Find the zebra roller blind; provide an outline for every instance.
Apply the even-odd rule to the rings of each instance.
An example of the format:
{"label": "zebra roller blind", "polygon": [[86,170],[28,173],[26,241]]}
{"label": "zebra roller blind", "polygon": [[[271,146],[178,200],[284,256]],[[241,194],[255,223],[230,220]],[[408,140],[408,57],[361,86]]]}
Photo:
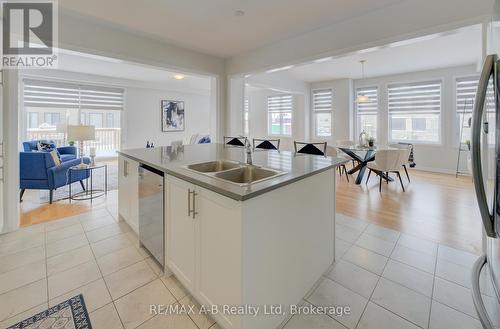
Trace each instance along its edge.
{"label": "zebra roller blind", "polygon": [[377,87],[364,87],[362,88],[356,88],[356,98],[363,95],[368,97],[369,101],[367,102],[360,102],[356,103],[357,115],[372,114],[377,114],[378,108],[378,91]]}
{"label": "zebra roller blind", "polygon": [[60,82],[30,79],[24,79],[23,100],[25,106],[32,107],[43,107],[73,109],[104,110],[123,110],[124,104],[124,89],[120,88]]}
{"label": "zebra roller blind", "polygon": [[441,81],[439,80],[410,83],[404,83],[390,84],[388,87],[388,109],[390,114],[420,113],[421,114],[440,114],[441,110]]}
{"label": "zebra roller blind", "polygon": [[324,90],[314,90],[313,93],[313,107],[314,111],[331,111],[332,109],[332,90],[330,89],[326,89]]}

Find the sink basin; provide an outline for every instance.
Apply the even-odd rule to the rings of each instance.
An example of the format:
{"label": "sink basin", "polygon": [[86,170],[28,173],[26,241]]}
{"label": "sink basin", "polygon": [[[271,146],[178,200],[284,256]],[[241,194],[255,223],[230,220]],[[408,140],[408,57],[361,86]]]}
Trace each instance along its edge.
{"label": "sink basin", "polygon": [[264,168],[252,166],[245,166],[235,169],[229,170],[222,172],[216,173],[214,176],[217,178],[241,185],[246,185],[258,182],[264,180],[276,177],[280,175],[285,174],[285,172],[278,171],[271,169]]}
{"label": "sink basin", "polygon": [[203,173],[208,173],[219,172],[240,167],[240,164],[236,162],[219,160],[220,161],[213,161],[188,165],[187,168],[191,170]]}

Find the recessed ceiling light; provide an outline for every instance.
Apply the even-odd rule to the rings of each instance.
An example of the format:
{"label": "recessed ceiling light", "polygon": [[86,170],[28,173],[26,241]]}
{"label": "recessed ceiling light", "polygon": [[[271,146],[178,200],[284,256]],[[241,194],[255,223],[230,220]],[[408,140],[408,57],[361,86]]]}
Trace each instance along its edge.
{"label": "recessed ceiling light", "polygon": [[174,77],[174,79],[179,80],[181,80],[185,78],[185,76],[181,74],[175,74]]}
{"label": "recessed ceiling light", "polygon": [[244,16],[245,14],[246,13],[242,10],[236,10],[234,13],[235,16]]}

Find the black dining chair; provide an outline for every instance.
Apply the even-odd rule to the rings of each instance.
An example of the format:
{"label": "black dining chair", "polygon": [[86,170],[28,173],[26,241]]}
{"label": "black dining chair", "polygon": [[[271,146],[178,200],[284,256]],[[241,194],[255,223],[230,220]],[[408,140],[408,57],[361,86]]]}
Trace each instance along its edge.
{"label": "black dining chair", "polygon": [[280,143],[280,139],[268,139],[254,138],[253,141],[253,149],[272,150],[278,150],[279,152]]}
{"label": "black dining chair", "polygon": [[243,147],[245,146],[247,141],[247,137],[241,136],[224,136],[224,144],[227,145],[239,147]]}
{"label": "black dining chair", "polygon": [[302,142],[294,141],[294,146],[295,154],[304,154],[317,155],[326,156],[326,154],[327,142],[314,142],[316,143]]}

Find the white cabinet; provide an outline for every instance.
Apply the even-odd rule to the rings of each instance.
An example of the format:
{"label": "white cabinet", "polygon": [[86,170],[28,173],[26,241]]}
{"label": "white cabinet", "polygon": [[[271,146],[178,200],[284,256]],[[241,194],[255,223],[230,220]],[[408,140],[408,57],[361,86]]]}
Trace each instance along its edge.
{"label": "white cabinet", "polygon": [[[241,301],[240,290],[241,284],[241,234],[241,208],[239,203],[203,188],[172,177],[167,176],[166,202],[167,206],[167,266],[177,277],[186,288],[197,298],[200,303],[207,305],[238,305]],[[224,316],[225,328],[233,327],[231,317]]]}
{"label": "white cabinet", "polygon": [[119,168],[118,191],[118,201],[119,207],[118,212],[120,219],[126,221],[137,234],[138,232],[138,200],[139,196],[138,183],[138,173],[139,163],[127,157],[119,156]]}
{"label": "white cabinet", "polygon": [[186,288],[192,292],[195,287],[196,246],[195,231],[195,219],[192,218],[192,196],[195,187],[183,181],[167,177],[166,194],[166,211],[168,220],[166,225],[167,247],[167,267],[176,274],[177,277]]}

